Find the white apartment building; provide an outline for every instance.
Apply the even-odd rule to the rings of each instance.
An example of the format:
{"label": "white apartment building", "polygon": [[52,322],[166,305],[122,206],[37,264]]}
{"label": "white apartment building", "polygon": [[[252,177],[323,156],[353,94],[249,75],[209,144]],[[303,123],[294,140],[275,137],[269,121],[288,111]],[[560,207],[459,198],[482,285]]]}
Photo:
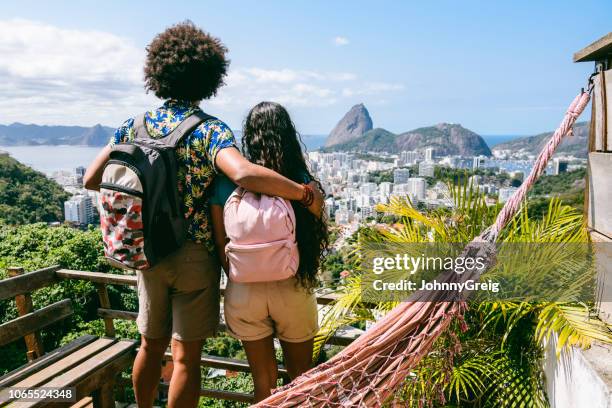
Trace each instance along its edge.
{"label": "white apartment building", "polygon": [[414,178],[410,178],[408,181],[408,192],[413,200],[421,201],[425,200],[426,194],[426,183],[425,179],[418,177]]}
{"label": "white apartment building", "polygon": [[401,168],[399,169],[395,169],[393,173],[393,176],[394,184],[405,184],[410,177],[410,170]]}
{"label": "white apartment building", "polygon": [[430,161],[425,161],[420,163],[419,164],[419,176],[422,177],[434,177],[434,173],[435,167],[434,162]]}
{"label": "white apartment building", "polygon": [[517,189],[516,187],[507,187],[503,188],[499,188],[499,194],[498,201],[501,203],[505,203],[514,193]]}
{"label": "white apartment building", "polygon": [[434,155],[434,149],[432,148],[426,148],[425,153],[425,161],[433,161]]}
{"label": "white apartment building", "polygon": [[480,155],[478,156],[473,157],[472,169],[474,170],[485,167],[486,161],[486,156]]}
{"label": "white apartment building", "polygon": [[64,203],[65,220],[67,221],[85,225],[92,223],[94,219],[94,208],[92,198],[85,195],[78,195],[74,196]]}

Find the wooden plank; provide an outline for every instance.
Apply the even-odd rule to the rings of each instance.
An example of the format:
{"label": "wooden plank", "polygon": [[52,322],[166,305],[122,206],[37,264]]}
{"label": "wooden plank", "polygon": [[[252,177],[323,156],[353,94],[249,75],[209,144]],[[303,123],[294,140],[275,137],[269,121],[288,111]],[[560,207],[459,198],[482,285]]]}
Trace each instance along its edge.
{"label": "wooden plank", "polygon": [[[40,332],[37,331],[24,337],[26,345],[26,355],[28,361],[32,361],[37,358],[42,356],[44,354],[44,350],[42,340],[40,336]],[[30,293],[26,293],[15,296],[15,302],[18,313],[18,316],[23,316],[34,311],[32,299]],[[19,268],[9,267],[7,270],[9,277],[16,277],[24,274],[24,268]]]}
{"label": "wooden plank", "polygon": [[88,359],[100,352],[110,347],[115,343],[115,339],[105,338],[100,338],[95,341],[75,351],[66,357],[43,369],[31,376],[26,378],[13,386],[18,387],[35,387],[45,383],[71,369],[75,366]]}
{"label": "wooden plank", "polygon": [[[201,366],[206,367],[229,370],[239,372],[250,372],[250,367],[248,361],[237,359],[215,356],[205,354],[201,356]],[[285,367],[279,364],[279,375],[288,378],[288,373]],[[164,360],[168,361],[172,361],[172,355],[170,351],[167,351],[164,356]]]}
{"label": "wooden plank", "polygon": [[202,388],[200,391],[200,396],[216,399],[228,400],[240,402],[250,403],[254,402],[254,395],[252,394],[238,392],[218,390],[206,388]]}
{"label": "wooden plank", "polygon": [[[62,359],[40,370],[18,382],[11,385],[14,387],[25,387],[25,388],[41,386],[61,374],[71,369],[77,365],[103,350],[110,347],[114,343],[114,339],[98,339],[95,342],[88,344],[68,355]],[[10,401],[8,394],[0,393],[0,405]]]}
{"label": "wooden plank", "polygon": [[137,278],[133,275],[123,275],[107,273],[71,270],[65,269],[59,269],[55,272],[57,276],[62,279],[74,279],[85,280],[97,283],[122,285],[135,286],[137,285]]}
{"label": "wooden plank", "polygon": [[[106,285],[101,283],[95,283],[101,307],[103,308],[110,309],[111,307],[110,301]],[[109,337],[115,337],[115,330],[114,326],[113,319],[109,317],[104,318],[105,328],[105,335]]]}
{"label": "wooden plank", "polygon": [[0,377],[0,388],[7,387],[18,382],[48,366],[96,340],[98,336],[90,335],[85,335],[59,348],[47,353],[43,356],[15,370]]}
{"label": "wooden plank", "polygon": [[[136,343],[131,341],[120,341],[115,343],[69,370],[47,382],[41,385],[43,387],[54,387],[61,388],[73,386],[77,388],[77,398],[84,398],[92,392],[101,388],[104,383],[110,378],[113,378],[121,370],[130,365],[133,359],[132,351],[134,350]],[[39,402],[21,403],[17,403],[12,406],[23,408],[50,406],[54,406],[52,402],[37,401]]]}
{"label": "wooden plank", "polygon": [[112,309],[98,308],[98,316],[106,319],[110,319],[133,320],[135,321],[139,313]]}
{"label": "wooden plank", "polygon": [[0,300],[5,300],[23,294],[31,292],[42,287],[48,286],[56,281],[56,270],[58,270],[59,266],[50,267],[27,273],[22,275],[0,280]]}
{"label": "wooden plank", "polygon": [[65,299],[35,311],[22,316],[0,325],[0,345],[4,345],[19,339],[25,335],[45,327],[61,320],[71,315],[73,312],[70,299]]}
{"label": "wooden plank", "polygon": [[[202,388],[200,391],[200,396],[216,399],[220,399],[241,402],[250,403],[254,402],[254,398],[253,394],[236,392],[230,391],[218,390],[206,388]],[[161,383],[158,388],[167,391],[169,387],[169,385],[165,383]]]}
{"label": "wooden plank", "polygon": [[[68,387],[77,387],[77,398],[82,398],[90,394],[96,390],[100,390],[110,379],[114,382],[115,376],[122,370],[129,366],[133,360],[133,352],[136,347],[136,343],[132,341],[120,341],[96,354],[70,370],[48,382],[43,385],[45,387],[55,387],[59,388]],[[105,405],[101,408],[109,408],[114,407],[114,401],[110,401],[108,397],[103,399]],[[51,402],[50,404],[32,405],[30,406],[53,406]]]}
{"label": "wooden plank", "polygon": [[92,408],[94,407],[92,398],[90,397],[85,397],[70,407],[71,408]]}
{"label": "wooden plank", "polygon": [[585,47],[574,54],[573,59],[574,62],[596,61],[611,55],[612,53],[612,31],[604,36]]}

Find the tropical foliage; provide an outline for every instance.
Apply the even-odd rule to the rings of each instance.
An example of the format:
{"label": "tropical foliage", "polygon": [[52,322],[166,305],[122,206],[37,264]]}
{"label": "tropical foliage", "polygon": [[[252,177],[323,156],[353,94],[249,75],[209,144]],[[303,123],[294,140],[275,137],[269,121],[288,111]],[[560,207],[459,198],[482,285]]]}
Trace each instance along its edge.
{"label": "tropical foliage", "polygon": [[63,219],[63,203],[69,196],[59,184],[46,178],[43,174],[24,165],[7,155],[0,155],[0,219],[9,224],[16,224],[58,221]]}
{"label": "tropical foliage", "polygon": [[[401,402],[409,406],[538,407],[547,406],[542,369],[545,343],[555,342],[558,355],[568,346],[588,347],[593,340],[612,343],[611,328],[592,314],[592,305],[573,302],[552,302],[490,301],[470,304],[463,321],[455,322],[450,331],[438,339],[430,353],[425,357],[406,381],[400,397]],[[315,342],[315,353],[321,352],[327,338],[341,325],[375,320],[396,305],[392,301],[365,305],[361,296],[360,252],[368,242],[402,243],[435,242],[468,242],[490,225],[499,211],[499,206],[487,207],[482,195],[464,183],[450,186],[454,200],[454,208],[418,211],[408,201],[396,200],[378,209],[399,218],[398,222],[390,225],[362,230],[352,253],[352,262],[356,267],[338,291],[340,297],[326,312],[320,333]],[[581,213],[553,198],[549,204],[544,217],[534,218],[529,216],[529,207],[525,205],[497,240],[506,243],[588,243],[588,238]]]}

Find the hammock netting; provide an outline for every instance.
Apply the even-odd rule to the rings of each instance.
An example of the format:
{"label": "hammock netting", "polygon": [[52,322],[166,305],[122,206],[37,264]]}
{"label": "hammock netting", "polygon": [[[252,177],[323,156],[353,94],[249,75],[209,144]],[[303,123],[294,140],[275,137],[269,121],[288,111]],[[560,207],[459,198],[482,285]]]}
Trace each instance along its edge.
{"label": "hammock netting", "polygon": [[[271,396],[255,405],[259,407],[353,407],[358,406],[377,407],[387,404],[394,405],[393,397],[423,357],[428,353],[439,336],[446,331],[454,318],[462,318],[466,305],[465,299],[459,298],[450,301],[448,292],[415,292],[407,301],[402,302],[356,340],[329,360],[305,373],[286,386],[278,388]],[[495,261],[495,241],[499,233],[519,210],[529,190],[545,170],[548,163],[564,136],[571,134],[573,124],[589,103],[590,93],[582,91],[573,101],[560,125],[539,155],[529,175],[500,211],[494,224],[465,247],[464,255],[481,257],[486,260],[485,268],[462,274],[446,271],[436,280],[446,282],[463,282],[469,279],[478,279]]]}

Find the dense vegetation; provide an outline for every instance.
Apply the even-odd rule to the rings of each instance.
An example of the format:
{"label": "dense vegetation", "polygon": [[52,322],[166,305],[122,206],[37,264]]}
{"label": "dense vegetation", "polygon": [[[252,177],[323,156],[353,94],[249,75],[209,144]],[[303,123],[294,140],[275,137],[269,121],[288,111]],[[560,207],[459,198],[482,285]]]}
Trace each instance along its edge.
{"label": "dense vegetation", "polygon": [[7,224],[19,224],[58,221],[63,219],[63,203],[69,196],[60,185],[45,177],[42,173],[38,172],[10,157],[0,155],[0,216]]}

